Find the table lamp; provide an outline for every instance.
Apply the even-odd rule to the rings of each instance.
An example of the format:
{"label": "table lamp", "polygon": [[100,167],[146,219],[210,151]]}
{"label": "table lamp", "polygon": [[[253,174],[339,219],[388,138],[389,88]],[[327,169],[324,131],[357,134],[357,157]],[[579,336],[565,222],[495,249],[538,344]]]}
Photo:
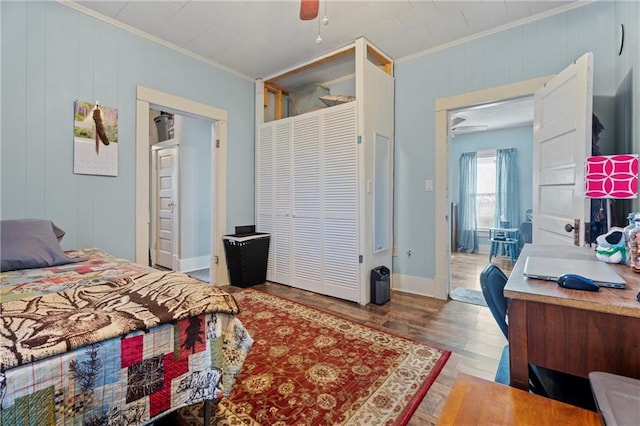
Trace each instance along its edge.
{"label": "table lamp", "polygon": [[[604,155],[587,157],[585,161],[584,186],[585,197],[595,199],[632,199],[637,198],[638,190],[638,167],[639,161],[638,154],[621,154],[619,155]],[[610,203],[608,200],[607,205],[607,227],[611,228],[611,210]]]}

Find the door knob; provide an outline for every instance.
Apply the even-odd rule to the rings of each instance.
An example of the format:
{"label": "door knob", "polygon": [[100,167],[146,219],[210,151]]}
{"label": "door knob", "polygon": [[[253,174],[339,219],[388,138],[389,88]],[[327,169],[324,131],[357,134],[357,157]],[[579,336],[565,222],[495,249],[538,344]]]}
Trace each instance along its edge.
{"label": "door knob", "polygon": [[575,228],[574,226],[568,223],[564,226],[565,231],[568,232],[573,232]]}

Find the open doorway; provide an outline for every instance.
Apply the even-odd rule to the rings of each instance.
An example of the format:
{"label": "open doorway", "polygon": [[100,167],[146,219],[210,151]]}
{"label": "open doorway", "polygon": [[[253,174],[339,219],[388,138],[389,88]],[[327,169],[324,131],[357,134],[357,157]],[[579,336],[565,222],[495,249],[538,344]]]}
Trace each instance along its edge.
{"label": "open doorway", "polygon": [[[436,241],[450,241],[451,234],[450,219],[451,212],[449,180],[449,145],[450,123],[449,112],[478,105],[530,96],[552,77],[548,76],[539,78],[445,98],[437,99],[435,110],[436,137],[435,156],[436,173],[435,186],[435,221]],[[451,251],[448,243],[445,250],[436,250],[436,269],[434,280],[433,297],[448,299],[450,290]]]}
{"label": "open doorway", "polygon": [[[513,267],[513,252],[517,256],[522,240],[518,229],[532,205],[533,96],[504,100],[449,111],[449,180],[451,211],[451,223],[450,268],[451,274],[450,295],[453,299],[472,302],[481,300],[479,274],[490,261],[495,264],[508,276]],[[509,205],[505,205],[504,188],[499,190],[500,174],[504,175],[504,161],[514,161],[516,174],[509,177],[516,181],[517,191],[511,195]],[[504,243],[492,243],[490,239],[498,226],[508,229],[517,229],[508,235],[509,241]],[[503,214],[511,209],[509,220]],[[513,243],[514,247],[506,245]]]}
{"label": "open doorway", "polygon": [[[136,263],[150,264],[151,230],[151,176],[149,129],[150,124],[150,109],[157,109],[181,115],[184,121],[186,117],[206,121],[211,134],[207,142],[211,153],[204,158],[211,165],[210,174],[197,185],[205,191],[210,198],[210,211],[206,214],[211,225],[209,230],[205,232],[210,249],[208,260],[210,267],[209,282],[216,285],[228,284],[225,259],[223,255],[222,236],[226,229],[226,172],[227,112],[214,107],[140,86],[137,89],[136,128]],[[192,267],[180,264],[179,268],[187,270]]]}
{"label": "open doorway", "polygon": [[152,107],[150,111],[151,124],[150,129],[151,190],[150,257],[153,266],[187,273],[192,276],[196,270],[198,278],[207,281],[211,255],[212,201],[211,195],[212,157],[211,152],[215,126],[213,121],[193,116],[158,110]]}
{"label": "open doorway", "polygon": [[[582,165],[588,152],[592,149],[591,127],[592,111],[592,86],[593,54],[588,52],[572,63],[556,76],[544,77],[436,100],[436,209],[436,240],[449,241],[450,233],[448,179],[448,161],[449,111],[476,105],[482,105],[498,101],[518,98],[535,94],[534,123],[534,143],[533,160],[535,167],[533,178],[533,197],[534,205],[533,240],[537,243],[555,242],[561,244],[582,244],[586,235],[584,229],[589,220],[589,209],[583,193]],[[446,298],[449,292],[450,274],[450,251],[447,243],[447,251],[436,251],[435,297]],[[568,208],[559,207],[553,202],[562,197]],[[562,169],[562,173],[544,173],[554,167]],[[544,220],[553,214],[557,217],[552,223]],[[543,145],[547,153],[554,153],[543,157],[541,153]],[[557,212],[570,212],[561,217]],[[576,226],[567,225],[572,220]],[[543,114],[547,110],[556,112]]]}

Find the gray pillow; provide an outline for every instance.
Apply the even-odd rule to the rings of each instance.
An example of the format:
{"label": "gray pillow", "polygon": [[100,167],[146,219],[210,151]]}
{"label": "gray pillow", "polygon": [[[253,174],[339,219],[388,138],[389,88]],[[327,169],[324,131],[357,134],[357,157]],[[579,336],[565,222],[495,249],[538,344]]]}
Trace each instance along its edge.
{"label": "gray pillow", "polygon": [[73,259],[68,257],[60,246],[59,240],[64,236],[64,232],[49,220],[27,219],[5,220],[0,222],[0,271],[8,271],[22,269],[38,268],[52,266],[57,266],[80,261],[85,259],[77,258]]}

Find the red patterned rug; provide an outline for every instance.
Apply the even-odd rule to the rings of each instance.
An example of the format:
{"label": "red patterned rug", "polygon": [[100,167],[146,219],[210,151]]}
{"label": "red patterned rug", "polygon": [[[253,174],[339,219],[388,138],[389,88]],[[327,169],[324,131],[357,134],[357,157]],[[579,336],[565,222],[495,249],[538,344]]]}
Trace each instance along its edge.
{"label": "red patterned rug", "polygon": [[[240,308],[240,319],[255,340],[230,396],[214,407],[215,415],[211,420],[211,425],[353,425],[357,424],[402,425],[407,423],[448,359],[450,352],[353,322],[286,299],[253,290],[247,290],[234,294]],[[199,405],[182,409],[177,416],[180,425],[202,425],[203,408]]]}

